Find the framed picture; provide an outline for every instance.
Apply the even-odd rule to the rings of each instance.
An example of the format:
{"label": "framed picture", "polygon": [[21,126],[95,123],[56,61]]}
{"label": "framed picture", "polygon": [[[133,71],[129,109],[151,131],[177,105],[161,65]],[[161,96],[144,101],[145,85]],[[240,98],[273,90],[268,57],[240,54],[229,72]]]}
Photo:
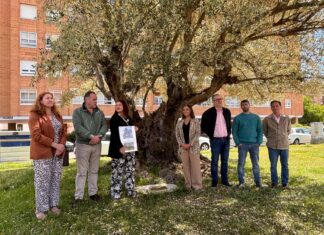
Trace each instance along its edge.
{"label": "framed picture", "polygon": [[125,148],[126,149],[125,152],[134,152],[138,150],[137,143],[135,128],[135,126],[120,126],[119,129],[120,140]]}

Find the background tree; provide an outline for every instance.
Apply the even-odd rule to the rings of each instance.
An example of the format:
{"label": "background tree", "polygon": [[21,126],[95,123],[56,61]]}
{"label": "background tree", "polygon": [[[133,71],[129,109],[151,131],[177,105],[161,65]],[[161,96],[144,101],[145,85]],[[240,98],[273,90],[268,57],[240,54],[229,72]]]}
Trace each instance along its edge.
{"label": "background tree", "polygon": [[324,105],[314,103],[310,97],[304,97],[304,113],[303,117],[299,119],[299,121],[300,123],[309,125],[312,122],[324,122]]}
{"label": "background tree", "polygon": [[[241,0],[122,0],[71,0],[67,1],[55,0],[47,0],[46,9],[58,12],[63,17],[57,23],[61,37],[54,43],[50,54],[43,52],[43,62],[38,69],[40,78],[57,74],[57,71],[74,71],[73,76],[79,79],[92,79],[96,85],[106,96],[111,93],[114,99],[126,99],[134,111],[134,97],[140,93],[146,94],[156,88],[157,83],[165,88],[166,99],[157,111],[145,114],[142,123],[140,142],[144,157],[151,162],[173,162],[176,158],[174,129],[181,107],[185,102],[192,105],[205,101],[223,86],[231,85],[238,94],[242,85],[251,95],[288,89],[300,88],[308,83],[300,69],[300,47],[298,35],[324,28],[323,11],[324,1],[281,0],[277,1]],[[199,80],[202,85],[196,86]]]}

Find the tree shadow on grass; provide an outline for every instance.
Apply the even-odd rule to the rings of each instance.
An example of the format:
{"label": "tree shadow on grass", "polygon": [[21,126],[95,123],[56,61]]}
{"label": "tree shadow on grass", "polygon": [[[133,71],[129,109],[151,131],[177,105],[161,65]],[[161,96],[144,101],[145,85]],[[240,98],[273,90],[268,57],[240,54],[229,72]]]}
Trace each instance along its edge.
{"label": "tree shadow on grass", "polygon": [[[323,185],[306,185],[309,180],[307,177],[294,177],[290,177],[291,187],[287,190],[280,187],[276,188],[265,187],[259,190],[252,186],[242,190],[235,187],[229,189],[221,186],[218,190],[213,191],[207,186],[205,192],[187,192],[181,188],[176,192],[169,194],[141,196],[135,203],[136,210],[129,210],[126,216],[115,214],[125,224],[129,224],[124,228],[131,228],[133,225],[129,223],[137,219],[145,221],[145,225],[153,230],[154,224],[158,223],[161,231],[176,233],[191,233],[197,231],[204,233],[214,232],[219,227],[221,233],[285,233],[292,234],[296,231],[302,232],[315,231],[321,231],[323,228],[323,206],[320,205],[323,200],[324,190]],[[130,233],[135,232],[127,229],[123,232]],[[307,207],[304,206],[306,201],[311,201]],[[270,174],[265,174],[266,178],[270,179]],[[130,209],[127,203],[122,205]],[[246,170],[251,170],[248,166]]]}
{"label": "tree shadow on grass", "polygon": [[[285,233],[292,234],[297,231],[301,232],[320,231],[323,229],[323,205],[322,205],[324,190],[323,185],[315,185],[303,188],[293,187],[288,190],[280,188],[264,188],[257,191],[254,187],[243,189],[233,188],[229,189],[222,187],[215,191],[208,189],[206,191],[197,193],[193,192],[179,191],[172,194],[156,195],[148,195],[140,198],[138,205],[144,204],[150,210],[144,210],[142,206],[133,214],[129,214],[130,217],[152,219],[159,217],[159,223],[163,231],[185,233],[200,231],[200,233],[209,234],[214,232],[219,228],[219,233],[234,234],[241,233],[245,234],[252,233]],[[308,206],[304,207],[307,201],[310,201]]]}

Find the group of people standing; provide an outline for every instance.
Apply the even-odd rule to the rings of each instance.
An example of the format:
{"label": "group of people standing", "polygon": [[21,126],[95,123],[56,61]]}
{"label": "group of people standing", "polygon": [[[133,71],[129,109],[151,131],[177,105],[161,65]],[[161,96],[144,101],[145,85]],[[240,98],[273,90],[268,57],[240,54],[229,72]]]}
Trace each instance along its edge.
{"label": "group of people standing", "polygon": [[271,165],[270,169],[271,173],[271,186],[274,187],[278,186],[278,180],[277,165],[279,157],[281,164],[281,183],[284,188],[288,186],[289,171],[288,167],[289,145],[288,137],[291,131],[291,123],[289,117],[281,114],[281,102],[277,100],[271,101],[270,105],[272,112],[269,116],[265,117],[262,124],[259,116],[250,112],[250,102],[247,100],[241,100],[241,106],[242,112],[234,118],[233,125],[231,121],[231,111],[223,106],[223,99],[221,95],[215,94],[212,98],[214,106],[204,112],[200,123],[195,119],[193,110],[190,105],[184,105],[182,109],[182,119],[178,121],[176,128],[176,136],[179,147],[179,154],[182,159],[185,182],[185,186],[189,189],[198,190],[202,188],[202,181],[200,163],[200,158],[199,139],[201,131],[209,136],[211,148],[211,174],[212,180],[211,187],[216,188],[218,184],[218,162],[221,162],[220,166],[221,184],[231,188],[228,178],[228,162],[229,156],[231,132],[235,143],[238,148],[238,156],[237,175],[239,183],[238,187],[242,188],[245,186],[244,173],[244,169],[247,153],[249,153],[252,164],[252,170],[256,187],[262,187],[261,180],[259,162],[259,148],[263,140],[263,133],[267,139],[268,152]]}
{"label": "group of people standing", "polygon": [[[36,217],[40,220],[45,219],[48,212],[59,215],[60,211],[59,207],[60,183],[67,131],[62,118],[55,105],[52,92],[44,92],[37,96],[35,104],[30,113],[29,122],[31,137],[30,156],[34,164],[34,177],[36,209]],[[230,144],[230,136],[232,129],[230,110],[222,106],[222,96],[215,94],[213,98],[214,106],[206,111],[202,116],[201,124],[195,117],[192,107],[188,105],[182,107],[182,117],[177,123],[175,132],[177,141],[179,145],[179,154],[182,160],[186,187],[198,190],[203,188],[200,164],[200,151],[199,138],[202,131],[210,137],[212,157],[211,165],[212,187],[216,187],[218,183],[218,167],[219,155],[221,162],[221,183],[226,186],[231,186],[228,179],[228,163]],[[285,188],[288,184],[288,135],[290,131],[290,119],[281,114],[281,103],[277,101],[271,101],[272,114],[263,120],[263,129],[259,117],[249,111],[250,104],[246,99],[241,102],[242,113],[233,119],[233,134],[234,140],[239,149],[238,177],[240,187],[244,187],[244,166],[247,153],[248,151],[252,160],[254,179],[257,187],[261,187],[261,182],[259,166],[259,146],[262,141],[263,131],[267,139],[267,143],[271,165],[271,180],[273,188],[278,185],[277,164],[279,155],[282,166],[282,184]],[[98,175],[101,150],[101,141],[108,129],[104,114],[97,106],[97,96],[95,92],[89,90],[84,96],[84,102],[81,107],[75,110],[72,117],[76,138],[76,156],[77,174],[75,180],[75,191],[72,206],[76,205],[83,200],[86,181],[88,177],[88,195],[91,200],[97,201],[101,199],[98,193]],[[124,181],[127,196],[136,197],[134,173],[135,165],[135,152],[127,152],[120,139],[119,126],[132,126],[133,122],[129,115],[129,110],[125,101],[117,100],[115,107],[115,112],[111,118],[110,123],[111,136],[108,155],[112,158],[111,166],[112,170],[110,192],[112,199],[116,200],[120,199]]]}
{"label": "group of people standing", "polygon": [[[99,166],[101,151],[101,141],[108,129],[106,120],[104,114],[97,106],[97,97],[96,93],[92,91],[87,91],[84,96],[84,102],[82,106],[74,111],[72,118],[76,137],[76,153],[77,173],[75,181],[76,188],[72,205],[75,206],[83,200],[85,184],[87,175],[88,175],[88,195],[91,200],[98,201],[101,199],[98,193],[98,185],[97,187]],[[108,155],[112,158],[111,167],[112,168],[110,193],[113,200],[120,199],[123,185],[123,177],[128,197],[136,197],[134,173],[135,165],[135,152],[127,152],[120,139],[119,130],[119,126],[133,126],[132,120],[129,116],[129,110],[127,104],[124,100],[117,100],[115,106],[115,112],[111,118],[110,123],[110,127],[111,135]]]}
{"label": "group of people standing", "polygon": [[[45,92],[38,95],[35,104],[30,113],[29,122],[28,122],[31,135],[30,157],[33,161],[34,165],[34,177],[36,208],[36,215],[37,219],[42,220],[46,218],[48,212],[59,215],[61,211],[58,207],[59,203],[60,187],[60,183],[65,146],[67,135],[66,125],[64,125],[62,117],[58,111],[55,104],[52,93]],[[97,97],[96,93],[92,91],[87,91],[84,96],[84,102],[81,107],[75,110],[72,117],[76,137],[75,146],[77,172],[75,180],[75,191],[72,206],[75,206],[83,200],[86,180],[88,180],[88,194],[90,200],[98,201],[101,199],[98,193],[98,175],[101,150],[101,141],[108,129],[104,113],[97,106]],[[119,199],[121,195],[123,180],[125,177],[125,187],[127,191],[127,196],[132,197],[136,197],[134,173],[135,165],[135,152],[125,152],[125,148],[121,142],[119,135],[119,126],[132,126],[133,124],[129,114],[129,110],[125,100],[116,101],[115,112],[111,118],[110,123],[111,137],[108,155],[112,158],[111,166],[112,168],[110,193],[113,199]]]}

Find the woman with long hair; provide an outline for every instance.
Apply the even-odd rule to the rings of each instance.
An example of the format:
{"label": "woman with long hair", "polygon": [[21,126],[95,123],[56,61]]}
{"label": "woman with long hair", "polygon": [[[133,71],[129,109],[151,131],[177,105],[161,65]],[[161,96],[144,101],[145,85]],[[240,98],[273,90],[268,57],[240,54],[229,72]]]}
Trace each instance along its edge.
{"label": "woman with long hair", "polygon": [[182,109],[182,118],[177,123],[175,132],[177,141],[179,146],[179,155],[182,160],[183,169],[185,181],[185,186],[187,189],[191,189],[197,190],[202,189],[202,181],[200,161],[200,152],[199,139],[201,132],[200,125],[199,121],[195,119],[194,113],[192,107],[186,104]]}
{"label": "woman with long hair", "polygon": [[112,199],[120,199],[121,195],[122,185],[124,176],[125,180],[125,187],[127,191],[127,196],[132,197],[136,197],[135,186],[134,174],[135,164],[135,152],[125,152],[125,148],[121,142],[120,138],[119,129],[120,126],[132,126],[133,124],[132,120],[129,116],[129,110],[127,105],[124,100],[117,100],[115,107],[115,112],[112,117],[110,121],[111,136],[108,156],[112,158],[112,162],[111,164],[112,168],[111,183],[111,195]]}
{"label": "woman with long hair", "polygon": [[52,92],[42,92],[37,98],[34,106],[30,112],[29,120],[28,123],[31,135],[30,157],[33,161],[34,167],[34,178],[36,207],[36,215],[37,219],[41,220],[45,219],[47,211],[49,211],[56,215],[60,215],[60,209],[58,208],[60,191],[60,182],[66,138],[66,129],[63,124],[63,120],[55,105]]}

